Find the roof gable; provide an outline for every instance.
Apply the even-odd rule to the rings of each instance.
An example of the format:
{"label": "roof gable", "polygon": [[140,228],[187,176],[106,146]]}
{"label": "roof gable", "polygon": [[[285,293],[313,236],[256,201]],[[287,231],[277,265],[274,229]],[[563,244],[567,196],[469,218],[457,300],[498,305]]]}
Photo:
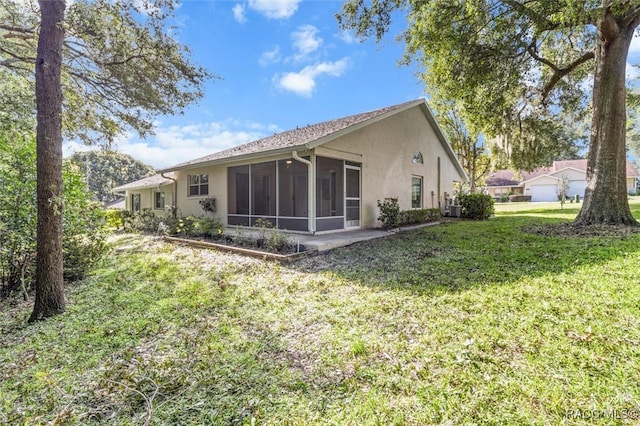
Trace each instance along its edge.
{"label": "roof gable", "polygon": [[548,179],[550,179],[554,181],[560,181],[563,179],[556,176],[548,174],[542,174],[534,177],[521,182],[521,184],[529,184],[535,182],[539,180]]}
{"label": "roof gable", "polygon": [[[548,174],[552,176],[563,178],[568,175],[570,178],[573,173],[575,178],[575,173],[577,173],[581,178],[585,178],[586,180],[586,170],[579,169],[572,167],[565,167],[563,168]],[[570,174],[569,175],[570,172],[574,172]]]}

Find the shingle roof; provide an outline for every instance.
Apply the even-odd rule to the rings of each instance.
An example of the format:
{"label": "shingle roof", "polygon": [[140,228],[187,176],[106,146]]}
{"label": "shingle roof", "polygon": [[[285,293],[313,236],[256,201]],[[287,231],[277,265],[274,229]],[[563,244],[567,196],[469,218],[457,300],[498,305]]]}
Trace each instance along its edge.
{"label": "shingle roof", "polygon": [[[571,160],[555,161],[554,164],[555,171],[557,171],[568,167],[584,171],[588,170],[587,169],[587,159],[579,159],[577,160]],[[631,162],[627,158],[626,163],[626,177],[637,177],[639,176],[638,172]]]}
{"label": "shingle roof", "polygon": [[[173,183],[173,181],[164,177],[158,174],[132,182],[122,185],[112,189],[111,192],[122,192],[134,188],[149,188],[161,186]],[[165,175],[173,178],[175,174],[168,172],[170,173],[164,173]]]}
{"label": "shingle roof", "polygon": [[394,111],[426,102],[422,99],[419,99],[371,111],[293,129],[238,146],[189,161],[177,164],[164,170],[176,170],[206,163],[254,154],[302,147],[339,132]]}
{"label": "shingle roof", "polygon": [[493,173],[487,178],[486,183],[487,186],[513,186],[518,185],[519,181],[515,177],[515,173],[510,170],[501,170]]}

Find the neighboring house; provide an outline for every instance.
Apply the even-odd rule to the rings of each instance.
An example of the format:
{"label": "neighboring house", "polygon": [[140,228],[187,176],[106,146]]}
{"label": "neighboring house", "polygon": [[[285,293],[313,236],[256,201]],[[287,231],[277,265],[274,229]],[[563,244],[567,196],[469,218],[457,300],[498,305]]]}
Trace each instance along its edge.
{"label": "neighboring house", "polygon": [[[586,179],[587,159],[555,161],[551,167],[543,167],[530,172],[515,172],[507,170],[502,170],[494,173],[486,180],[486,189],[489,194],[498,199],[504,195],[522,195],[531,196],[531,201],[558,201],[558,196],[564,184],[566,191],[566,196],[571,197],[578,195],[583,199],[586,186]],[[635,192],[637,188],[637,179],[639,175],[634,166],[627,160],[626,164],[627,188],[628,192]]]}
{"label": "neighboring house", "polygon": [[159,175],[115,188],[114,192],[126,192],[127,210],[151,209],[158,214],[167,214],[166,206],[175,206],[179,215],[204,215],[199,201],[209,198],[216,198],[216,216],[227,226],[253,226],[259,218],[267,219],[279,228],[294,231],[315,232],[374,227],[379,226],[377,201],[389,197],[398,198],[400,209],[425,208],[444,208],[454,189],[454,182],[466,182],[468,178],[436,122],[425,100],[421,99],[339,119],[294,129],[161,170]]}

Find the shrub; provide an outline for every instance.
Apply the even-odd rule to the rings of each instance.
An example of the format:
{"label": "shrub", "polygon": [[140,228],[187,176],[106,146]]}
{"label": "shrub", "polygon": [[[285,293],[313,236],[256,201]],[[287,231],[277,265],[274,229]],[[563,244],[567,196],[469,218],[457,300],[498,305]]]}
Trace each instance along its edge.
{"label": "shrub", "polygon": [[83,234],[74,234],[64,239],[63,250],[64,267],[63,271],[64,279],[68,281],[75,281],[84,278],[87,272],[98,264],[109,249],[105,241],[104,234],[97,238],[96,234],[91,235]]}
{"label": "shrub", "polygon": [[111,209],[105,210],[106,226],[109,228],[113,228],[117,229],[125,227],[125,216],[131,213],[125,210]]}
{"label": "shrub", "polygon": [[380,214],[377,219],[381,222],[384,229],[389,229],[394,228],[398,226],[400,222],[400,210],[397,198],[385,198],[381,203],[379,199],[377,202],[377,205],[380,210]]}
{"label": "shrub", "polygon": [[180,234],[186,236],[193,236],[196,217],[191,215],[190,216],[182,217],[178,219],[176,230],[176,234]]}
{"label": "shrub", "polygon": [[87,188],[84,176],[80,174],[78,166],[72,163],[66,163],[64,169],[65,179],[65,189],[63,227],[63,262],[64,266],[63,273],[65,279],[69,281],[81,280],[92,269],[96,266],[106,253],[108,249],[106,242],[106,214],[99,202],[93,200],[93,195]]}
{"label": "shrub", "polygon": [[507,199],[511,202],[530,202],[531,200],[531,196],[529,195],[512,195]]}
{"label": "shrub", "polygon": [[486,220],[494,214],[494,200],[489,194],[465,194],[460,196],[460,203],[462,210],[462,217],[475,220]]}
{"label": "shrub", "polygon": [[[35,141],[34,137],[0,133],[0,182],[2,186],[0,193],[0,298],[19,292],[26,297],[32,288],[36,256],[36,234],[37,222]],[[86,186],[85,179],[76,164],[65,162],[63,166],[63,194],[59,202],[63,203],[63,230],[62,243],[64,267],[63,272],[66,280],[81,279],[102,256],[106,250],[104,229],[105,215],[100,204],[92,201],[93,195]]]}
{"label": "shrub", "polygon": [[200,237],[206,237],[217,238],[222,234],[223,230],[223,226],[221,222],[218,218],[212,217],[198,217],[193,222],[193,227],[191,231],[191,236]]}
{"label": "shrub", "polygon": [[268,250],[277,252],[286,250],[294,246],[290,240],[289,236],[281,232],[276,229],[271,229],[268,234],[267,238],[265,242],[265,246]]}
{"label": "shrub", "polygon": [[399,225],[405,225],[423,223],[439,220],[441,217],[441,211],[437,208],[433,208],[431,209],[421,209],[407,210],[400,212]]}
{"label": "shrub", "polygon": [[143,209],[143,210],[132,215],[131,220],[131,228],[138,231],[143,232],[157,232],[161,219],[156,217],[154,213],[149,209]]}

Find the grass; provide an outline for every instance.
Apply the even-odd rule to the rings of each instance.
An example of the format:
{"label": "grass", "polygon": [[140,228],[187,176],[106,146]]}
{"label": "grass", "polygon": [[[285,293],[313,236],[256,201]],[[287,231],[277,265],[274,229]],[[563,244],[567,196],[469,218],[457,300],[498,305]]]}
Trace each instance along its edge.
{"label": "grass", "polygon": [[[0,304],[0,424],[281,424],[286,425],[457,424],[638,424],[640,396],[640,233],[619,237],[559,237],[524,233],[527,226],[567,222],[575,216],[578,206],[498,204],[496,218],[483,222],[456,222],[409,232],[337,250],[288,265],[169,245],[155,239],[121,234],[113,238],[114,251],[104,266],[89,278],[68,288],[68,312],[39,324],[27,325],[29,304]],[[640,201],[631,205],[636,217],[640,217]]]}

